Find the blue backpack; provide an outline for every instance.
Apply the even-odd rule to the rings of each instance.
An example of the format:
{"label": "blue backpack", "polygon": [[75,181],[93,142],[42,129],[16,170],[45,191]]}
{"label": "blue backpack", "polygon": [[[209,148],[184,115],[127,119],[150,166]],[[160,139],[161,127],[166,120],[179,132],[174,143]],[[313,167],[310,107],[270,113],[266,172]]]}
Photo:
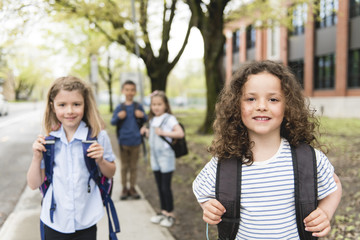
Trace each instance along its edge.
{"label": "blue backpack", "polygon": [[[101,173],[94,159],[87,157],[87,150],[91,144],[95,142],[98,139],[96,137],[92,138],[91,135],[91,130],[88,130],[87,140],[82,142],[84,157],[86,166],[90,174],[88,181],[88,192],[90,192],[90,182],[92,178],[99,188],[103,202],[103,204],[106,208],[108,218],[109,230],[109,240],[117,240],[116,233],[120,232],[120,227],[119,222],[114,204],[111,198],[111,193],[113,184],[113,180],[106,177]],[[56,138],[52,136],[48,136],[45,140],[46,140],[46,144],[44,145],[47,151],[43,153],[45,164],[45,178],[43,183],[40,187],[40,191],[41,191],[44,197],[49,187],[52,182],[52,176],[53,176],[55,144]],[[53,223],[53,215],[56,208],[56,204],[54,200],[54,196],[52,191],[50,214],[50,218]],[[44,240],[45,239],[44,232],[44,224],[40,219],[40,227],[41,239]]]}

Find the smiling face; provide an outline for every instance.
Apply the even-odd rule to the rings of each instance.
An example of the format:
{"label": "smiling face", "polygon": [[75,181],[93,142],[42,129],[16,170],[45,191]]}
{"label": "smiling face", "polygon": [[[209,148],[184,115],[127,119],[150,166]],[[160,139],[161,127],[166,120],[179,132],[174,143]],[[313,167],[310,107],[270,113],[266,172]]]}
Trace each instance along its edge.
{"label": "smiling face", "polygon": [[151,100],[151,109],[155,116],[159,116],[166,112],[166,105],[164,101],[161,96],[153,96]]}
{"label": "smiling face", "polygon": [[54,99],[53,104],[53,110],[55,113],[57,118],[61,123],[66,132],[75,132],[84,116],[84,99],[80,92],[77,90],[70,91],[60,90]]}
{"label": "smiling face", "polygon": [[122,89],[122,93],[125,95],[126,101],[133,101],[133,99],[136,94],[136,85],[132,84],[124,84],[124,85]]}
{"label": "smiling face", "polygon": [[241,117],[244,124],[247,127],[250,139],[260,136],[274,137],[279,138],[280,136],[280,128],[284,117],[285,107],[285,100],[281,86],[280,79],[273,75],[265,72],[253,75],[250,75],[243,88],[243,92],[241,100]]}

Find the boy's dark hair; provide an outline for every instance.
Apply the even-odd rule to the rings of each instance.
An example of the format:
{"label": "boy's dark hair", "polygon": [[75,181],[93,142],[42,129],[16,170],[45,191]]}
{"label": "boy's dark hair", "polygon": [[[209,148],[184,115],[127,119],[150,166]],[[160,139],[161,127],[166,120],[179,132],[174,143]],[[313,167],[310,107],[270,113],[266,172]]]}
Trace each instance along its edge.
{"label": "boy's dark hair", "polygon": [[310,110],[308,103],[303,95],[301,86],[292,72],[287,67],[282,64],[267,60],[264,61],[252,62],[241,67],[233,76],[231,83],[221,91],[216,106],[216,117],[213,125],[214,131],[214,138],[208,151],[214,156],[224,159],[230,158],[231,156],[243,158],[245,164],[253,164],[253,155],[251,150],[253,145],[248,136],[248,131],[241,118],[241,100],[243,93],[243,88],[250,75],[266,72],[272,74],[281,80],[281,88],[284,94],[285,102],[285,109],[283,123],[282,121],[280,132],[281,137],[287,139],[291,145],[296,146],[300,143],[305,143],[321,149],[316,136],[319,125],[319,121],[314,115],[314,111]]}
{"label": "boy's dark hair", "polygon": [[135,86],[136,89],[136,85],[134,81],[130,80],[127,80],[122,84],[121,89],[123,89],[125,85],[131,85]]}

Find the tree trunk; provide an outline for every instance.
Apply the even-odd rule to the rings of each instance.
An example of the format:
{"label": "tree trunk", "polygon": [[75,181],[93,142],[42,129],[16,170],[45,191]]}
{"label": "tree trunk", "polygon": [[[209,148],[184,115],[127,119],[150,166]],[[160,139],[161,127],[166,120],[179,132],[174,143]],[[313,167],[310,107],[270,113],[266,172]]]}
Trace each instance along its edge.
{"label": "tree trunk", "polygon": [[[219,48],[214,48],[211,46],[223,45],[224,40],[220,40],[215,38],[210,38],[212,39],[205,40],[205,49],[206,47],[205,53],[209,53],[204,55],[205,74],[206,78],[207,96],[207,108],[204,122],[200,128],[199,128],[198,132],[204,134],[213,133],[212,125],[215,118],[215,108],[217,97],[224,85],[224,82],[221,69],[222,63],[221,65],[222,57],[221,59],[222,48],[217,54],[213,52]],[[205,55],[212,55],[210,57]]]}
{"label": "tree trunk", "polygon": [[111,114],[113,112],[113,108],[112,93],[112,81],[109,81],[108,84],[109,101],[109,110]]}
{"label": "tree trunk", "polygon": [[151,90],[152,92],[156,90],[161,90],[166,92],[167,78],[169,74],[173,67],[169,64],[159,64],[153,61],[151,62],[147,62],[146,66],[148,75],[150,77],[151,85]]}
{"label": "tree trunk", "polygon": [[[204,122],[197,132],[204,134],[213,133],[212,125],[215,118],[215,107],[218,96],[224,85],[224,81],[222,73],[222,56],[225,39],[223,32],[223,7],[216,8],[216,6],[212,6],[214,7],[209,9],[209,16],[203,15],[199,29],[203,37],[204,41],[204,58],[205,72],[207,92],[207,109]],[[226,5],[224,2],[224,6]]]}

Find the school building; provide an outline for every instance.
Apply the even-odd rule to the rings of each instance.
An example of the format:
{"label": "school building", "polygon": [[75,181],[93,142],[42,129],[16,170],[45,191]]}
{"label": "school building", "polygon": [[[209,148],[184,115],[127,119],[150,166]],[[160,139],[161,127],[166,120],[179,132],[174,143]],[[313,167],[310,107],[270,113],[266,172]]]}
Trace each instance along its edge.
{"label": "school building", "polygon": [[318,16],[314,16],[312,9],[306,4],[298,4],[293,12],[292,31],[285,27],[274,27],[266,29],[259,27],[260,23],[250,22],[246,19],[240,19],[227,23],[224,30],[226,38],[224,57],[224,63],[226,84],[230,81],[232,73],[242,64],[249,61],[269,59],[283,63],[291,68],[303,86],[304,94],[309,97],[312,106],[316,108],[318,113],[332,117],[353,117],[360,118],[360,0],[320,0]]}

